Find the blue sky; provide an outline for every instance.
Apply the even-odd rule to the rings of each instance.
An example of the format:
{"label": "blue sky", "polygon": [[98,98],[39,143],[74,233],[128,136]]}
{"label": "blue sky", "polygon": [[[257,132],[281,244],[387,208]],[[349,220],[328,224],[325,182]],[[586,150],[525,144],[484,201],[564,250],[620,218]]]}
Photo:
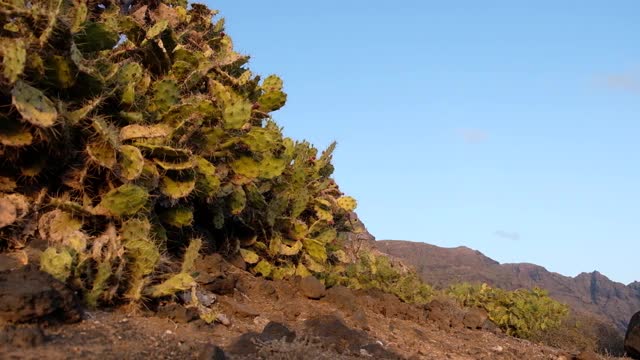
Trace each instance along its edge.
{"label": "blue sky", "polygon": [[251,70],[265,76],[274,72],[282,77],[289,96],[287,106],[273,115],[289,137],[307,139],[322,148],[337,139],[339,145],[334,157],[335,177],[344,191],[359,199],[358,213],[376,238],[421,241],[445,247],[464,245],[478,250],[501,262],[531,262],[568,276],[595,270],[625,284],[640,279],[637,257],[640,250],[640,53],[638,44],[640,3],[636,1],[424,1],[328,0],[315,2],[219,0],[207,4],[221,11],[237,50],[252,56]]}

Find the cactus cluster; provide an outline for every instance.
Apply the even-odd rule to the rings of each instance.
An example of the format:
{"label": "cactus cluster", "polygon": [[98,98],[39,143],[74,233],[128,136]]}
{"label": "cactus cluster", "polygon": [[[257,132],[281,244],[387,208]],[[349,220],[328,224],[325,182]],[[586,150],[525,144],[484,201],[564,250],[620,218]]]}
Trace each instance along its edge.
{"label": "cactus cluster", "polygon": [[345,259],[336,244],[341,235],[352,230],[349,214],[356,208],[355,199],[344,196],[331,178],[334,144],[320,154],[309,142],[287,139],[269,114],[286,104],[282,80],[273,74],[262,80],[246,67],[248,57],[237,53],[224,29],[224,19],[212,21],[217,13],[203,5],[181,1],[136,1],[131,6],[115,0],[16,0],[0,4],[0,249],[20,248],[39,238],[49,243],[41,258],[42,269],[75,286],[90,304],[170,295],[193,286],[192,264],[199,251],[218,252],[228,256],[241,255],[253,273],[272,278],[319,273]]}

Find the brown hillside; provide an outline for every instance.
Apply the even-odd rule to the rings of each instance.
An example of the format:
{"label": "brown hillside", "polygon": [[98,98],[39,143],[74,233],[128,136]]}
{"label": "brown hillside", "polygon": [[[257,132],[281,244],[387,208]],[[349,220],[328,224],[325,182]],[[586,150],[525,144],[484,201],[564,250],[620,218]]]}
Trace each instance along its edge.
{"label": "brown hillside", "polygon": [[619,331],[624,332],[631,316],[640,309],[640,283],[635,282],[627,286],[613,281],[596,271],[589,273],[583,273],[575,277],[568,277],[547,270],[541,266],[526,263],[502,264],[485,256],[481,252],[464,247],[444,248],[424,243],[404,241],[383,240],[375,242],[375,246],[381,251],[395,257],[415,267],[423,280],[441,288],[457,282],[484,282],[493,286],[510,289],[539,287],[548,290],[550,295],[556,299],[569,305],[578,312],[588,312],[609,320]]}

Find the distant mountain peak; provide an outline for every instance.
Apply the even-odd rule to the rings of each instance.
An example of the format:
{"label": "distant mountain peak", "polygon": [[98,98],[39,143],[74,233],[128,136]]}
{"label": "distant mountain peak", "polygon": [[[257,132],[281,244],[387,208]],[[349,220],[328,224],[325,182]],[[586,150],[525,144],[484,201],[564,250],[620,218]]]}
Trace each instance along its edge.
{"label": "distant mountain peak", "polygon": [[548,290],[551,297],[568,304],[577,311],[586,311],[610,322],[620,331],[624,331],[631,316],[640,309],[640,282],[637,281],[627,285],[613,281],[596,270],[588,273],[584,272],[573,278],[549,271],[542,266],[530,263],[508,263],[502,264],[486,256],[479,251],[463,246],[452,248],[445,248],[425,243],[405,241],[382,240],[375,242],[375,246],[381,251],[401,260],[407,264],[414,266],[423,280],[437,287],[445,287],[458,282],[484,283],[511,290],[519,288],[529,288],[538,287]]}

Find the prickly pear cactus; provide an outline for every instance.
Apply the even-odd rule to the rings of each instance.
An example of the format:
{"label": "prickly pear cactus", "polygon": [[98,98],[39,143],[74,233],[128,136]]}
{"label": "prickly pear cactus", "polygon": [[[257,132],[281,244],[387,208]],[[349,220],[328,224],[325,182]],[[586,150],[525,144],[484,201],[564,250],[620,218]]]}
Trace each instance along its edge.
{"label": "prickly pear cactus", "polygon": [[[248,57],[237,53],[221,19],[212,20],[217,13],[201,5],[169,0],[132,2],[72,0],[47,0],[0,2],[0,182],[0,250],[26,246],[35,237],[51,244],[39,261],[42,269],[75,286],[92,306],[124,299],[167,296],[194,286],[192,264],[200,248],[230,256],[241,254],[254,274],[272,278],[321,274],[341,260],[338,234],[353,231],[349,215],[356,207],[355,199],[343,195],[331,177],[333,144],[319,156],[312,144],[287,139],[270,115],[286,103],[283,81],[273,74],[263,80],[246,67]],[[199,238],[203,228],[209,236]],[[168,257],[160,267],[162,253]],[[184,259],[181,271],[175,265]]]}

